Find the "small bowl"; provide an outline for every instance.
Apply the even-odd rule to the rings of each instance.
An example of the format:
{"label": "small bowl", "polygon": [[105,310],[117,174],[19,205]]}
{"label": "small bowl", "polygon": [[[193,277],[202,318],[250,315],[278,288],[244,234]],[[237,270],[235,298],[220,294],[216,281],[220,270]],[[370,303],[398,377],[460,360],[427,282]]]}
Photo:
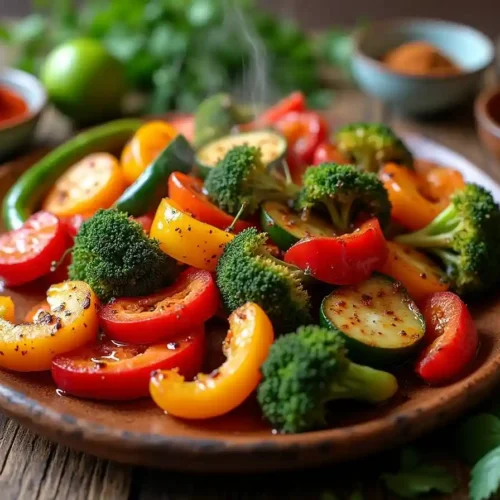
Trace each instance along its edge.
{"label": "small bowl", "polygon": [[480,93],[476,99],[474,107],[474,112],[476,123],[476,127],[478,135],[484,147],[500,162],[500,86],[495,87],[486,89]]}
{"label": "small bowl", "polygon": [[4,161],[22,148],[26,146],[33,140],[38,122],[42,112],[46,105],[47,101],[47,96],[44,87],[37,78],[30,74],[20,70],[7,68],[0,72],[0,87],[7,87],[22,97],[25,101],[28,107],[27,112],[19,117],[0,124],[0,160]]}
{"label": "small bowl", "polygon": [[[485,70],[493,63],[495,55],[494,43],[485,35],[469,26],[445,21],[428,19],[399,19],[386,21],[374,22],[356,32],[354,36],[353,75],[361,89],[400,111],[409,114],[433,114],[459,105],[472,98],[479,89]],[[434,45],[461,67],[463,73],[456,75],[408,75],[391,70],[380,60],[388,51],[410,41],[425,41]]]}

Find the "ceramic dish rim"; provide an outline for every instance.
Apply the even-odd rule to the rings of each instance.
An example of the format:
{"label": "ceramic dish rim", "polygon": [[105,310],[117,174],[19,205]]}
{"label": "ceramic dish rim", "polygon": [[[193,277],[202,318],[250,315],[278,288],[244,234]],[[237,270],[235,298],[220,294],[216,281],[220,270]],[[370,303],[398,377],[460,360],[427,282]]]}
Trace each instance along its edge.
{"label": "ceramic dish rim", "polygon": [[[210,458],[226,453],[239,456],[253,452],[266,453],[292,453],[299,449],[306,452],[320,449],[324,446],[331,446],[330,442],[348,433],[359,440],[377,433],[389,432],[402,423],[410,424],[446,404],[452,409],[443,414],[440,426],[460,412],[460,405],[467,406],[474,402],[467,389],[473,386],[479,386],[483,391],[500,382],[500,352],[469,374],[470,375],[446,387],[447,391],[444,395],[438,392],[432,395],[420,406],[402,412],[397,406],[390,417],[382,416],[357,424],[307,432],[300,434],[276,435],[270,434],[264,438],[245,435],[232,435],[231,439],[214,437],[171,436],[152,432],[134,432],[105,425],[53,409],[50,405],[44,404],[7,385],[0,383],[0,408],[7,414],[43,434],[48,423],[58,430],[56,441],[64,442],[65,437],[69,440],[76,433],[83,434],[85,444],[105,445],[111,454],[124,448],[145,450],[151,453],[179,453],[185,458],[191,456]],[[420,134],[410,134],[400,133],[401,137],[410,145],[423,142],[444,150],[462,162],[463,168],[470,170],[473,175],[481,174],[483,181],[492,183],[495,189],[496,197],[500,197],[500,185],[466,158],[460,154]],[[278,465],[275,470],[295,467],[293,463]],[[180,465],[171,469],[190,470],[184,466]],[[418,433],[428,432],[424,425]],[[419,153],[419,158],[427,158]]]}

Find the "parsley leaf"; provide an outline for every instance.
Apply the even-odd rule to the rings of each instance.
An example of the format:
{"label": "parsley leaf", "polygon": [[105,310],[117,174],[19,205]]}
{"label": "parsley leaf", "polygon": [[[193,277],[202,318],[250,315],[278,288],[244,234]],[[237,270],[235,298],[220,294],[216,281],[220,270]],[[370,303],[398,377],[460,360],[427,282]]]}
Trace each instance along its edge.
{"label": "parsley leaf", "polygon": [[455,434],[455,440],[457,453],[461,459],[473,465],[489,452],[500,445],[500,418],[488,413],[481,413],[468,418],[459,425]]}
{"label": "parsley leaf", "polygon": [[470,492],[470,496],[471,500],[487,500],[496,492],[500,489],[500,446],[491,451],[478,462],[471,471]]}
{"label": "parsley leaf", "polygon": [[415,449],[409,448],[402,451],[400,470],[395,474],[386,474],[382,475],[382,479],[389,490],[398,495],[405,498],[414,498],[420,495],[434,491],[442,493],[451,493],[456,489],[457,485],[455,478],[443,467],[424,463],[422,458]]}

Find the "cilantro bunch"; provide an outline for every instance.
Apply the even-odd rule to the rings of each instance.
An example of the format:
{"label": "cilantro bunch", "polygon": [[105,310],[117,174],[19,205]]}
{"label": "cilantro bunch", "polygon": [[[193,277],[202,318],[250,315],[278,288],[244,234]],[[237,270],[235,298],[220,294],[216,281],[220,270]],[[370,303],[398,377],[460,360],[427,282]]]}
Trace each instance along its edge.
{"label": "cilantro bunch", "polygon": [[495,494],[500,492],[500,406],[494,405],[470,416],[461,422],[456,431],[455,440],[458,455],[472,467],[469,488],[469,495],[471,500],[486,500],[493,498]]}
{"label": "cilantro bunch", "polygon": [[[500,405],[490,404],[464,418],[455,426],[451,435],[456,454],[459,458],[471,467],[469,486],[469,500],[491,500],[498,497],[500,490]],[[416,498],[430,492],[437,492],[449,494],[453,493],[458,485],[457,481],[446,468],[426,462],[421,455],[412,448],[404,448],[401,453],[401,459],[400,470],[394,474],[383,474],[381,478],[387,488],[401,498]]]}
{"label": "cilantro bunch", "polygon": [[37,74],[46,54],[60,43],[79,37],[89,37],[99,39],[111,53],[124,63],[131,87],[151,97],[146,111],[155,113],[173,109],[190,112],[208,95],[224,90],[242,94],[257,100],[265,98],[269,100],[299,88],[317,104],[319,96],[325,97],[325,90],[321,88],[318,59],[313,41],[293,22],[277,18],[259,8],[254,0],[87,0],[78,11],[72,0],[38,0],[36,13],[13,24],[0,26],[0,38],[16,50],[17,58],[13,63],[19,68]]}

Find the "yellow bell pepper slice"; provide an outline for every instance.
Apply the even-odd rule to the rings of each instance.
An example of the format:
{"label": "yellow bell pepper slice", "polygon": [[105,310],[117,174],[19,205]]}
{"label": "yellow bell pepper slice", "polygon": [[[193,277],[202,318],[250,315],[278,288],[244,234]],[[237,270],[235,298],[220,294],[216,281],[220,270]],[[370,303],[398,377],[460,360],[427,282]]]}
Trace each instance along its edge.
{"label": "yellow bell pepper slice", "polygon": [[0,296],[0,318],[13,323],[15,316],[15,306],[13,301],[10,296]]}
{"label": "yellow bell pepper slice", "polygon": [[223,351],[227,359],[219,368],[209,374],[200,373],[193,381],[186,381],[176,370],[158,371],[153,374],[150,381],[150,393],[156,404],[170,415],[186,419],[206,419],[226,414],[244,402],[256,388],[261,379],[260,368],[268,356],[269,350],[274,341],[274,333],[272,325],[266,313],[255,303],[247,303],[236,310],[229,316],[229,329],[223,345]]}
{"label": "yellow bell pepper slice", "polygon": [[197,220],[181,210],[175,202],[168,198],[164,198],[161,202],[155,215],[150,232],[150,237],[159,240],[161,249],[166,253],[178,261],[191,266],[213,272],[216,268],[218,260],[222,253],[226,244],[234,238],[233,234]]}
{"label": "yellow bell pepper slice", "polygon": [[155,120],[146,123],[139,128],[122,152],[121,161],[123,172],[126,182],[130,185],[138,179],[143,172],[148,166],[169,143],[178,135],[178,131],[166,121],[159,120]]}
{"label": "yellow bell pepper slice", "polygon": [[79,281],[68,281],[58,284],[52,285],[47,292],[47,298],[51,311],[38,315],[35,323],[25,323],[17,325],[0,318],[0,367],[15,371],[25,372],[50,370],[52,359],[55,355],[70,351],[95,340],[98,332],[97,300],[92,290],[86,283]]}

